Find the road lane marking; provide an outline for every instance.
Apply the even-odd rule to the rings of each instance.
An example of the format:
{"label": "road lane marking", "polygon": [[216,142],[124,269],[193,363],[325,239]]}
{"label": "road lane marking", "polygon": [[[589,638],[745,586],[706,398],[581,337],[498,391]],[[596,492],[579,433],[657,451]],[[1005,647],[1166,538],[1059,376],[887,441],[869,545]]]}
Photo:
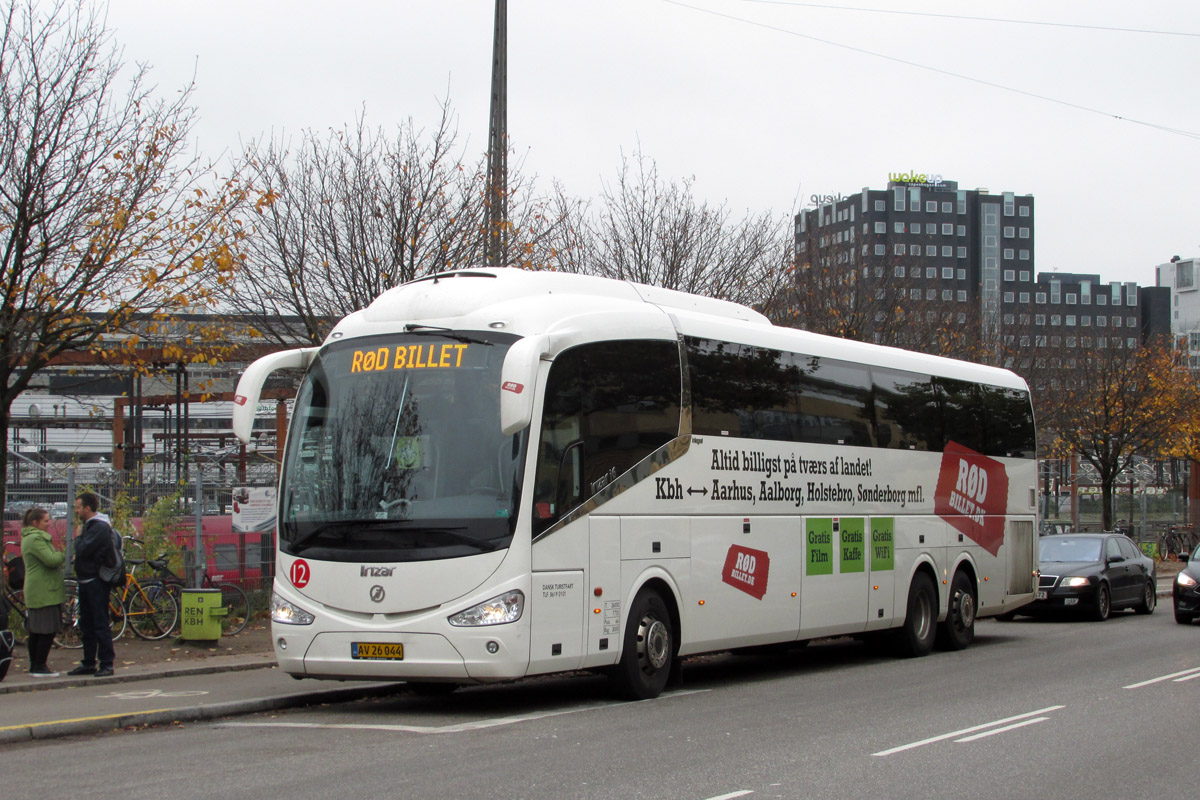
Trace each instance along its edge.
{"label": "road lane marking", "polygon": [[966,743],[990,736],[1003,733],[1026,726],[1046,721],[1050,718],[1043,716],[1033,718],[995,729],[993,729],[954,740],[957,743]]}
{"label": "road lane marking", "polygon": [[753,794],[753,790],[742,790],[708,798],[705,800],[732,800],[736,798],[747,796]]}
{"label": "road lane marking", "polygon": [[878,757],[887,756],[926,745],[972,733],[1036,716],[1064,708],[1064,705],[1056,705],[978,725],[925,739],[871,754]]}
{"label": "road lane marking", "polygon": [[111,699],[134,700],[148,699],[156,697],[185,697],[206,695],[210,692],[203,690],[163,691],[158,689],[150,690],[133,690],[118,692],[113,692],[106,695],[96,695],[100,699]]}
{"label": "road lane marking", "polygon": [[307,729],[365,730],[414,733],[426,735],[468,732],[532,721],[581,712],[654,702],[694,694],[705,693],[712,690],[692,690],[667,693],[652,701],[636,701],[617,703],[596,703],[573,708],[510,716],[442,726],[423,726],[388,724],[282,722],[278,721],[246,722],[221,722],[220,727],[281,727]]}
{"label": "road lane marking", "polygon": [[111,719],[126,718],[170,711],[173,709],[157,709],[146,711],[133,712],[76,718],[55,720],[0,727],[0,731],[5,731],[37,728],[52,725],[68,724]]}
{"label": "road lane marking", "polygon": [[1125,689],[1134,689],[1160,682],[1177,679],[1180,681],[1200,677],[1200,667],[1190,669],[1154,678],[1122,687]]}

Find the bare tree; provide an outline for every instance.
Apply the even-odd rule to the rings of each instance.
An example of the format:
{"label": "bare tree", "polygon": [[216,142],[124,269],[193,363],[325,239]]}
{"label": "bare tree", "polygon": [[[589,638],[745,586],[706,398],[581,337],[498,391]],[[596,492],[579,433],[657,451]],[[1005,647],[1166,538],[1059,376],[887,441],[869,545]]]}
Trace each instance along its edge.
{"label": "bare tree", "polygon": [[[65,351],[98,349],[137,319],[165,320],[180,311],[201,309],[213,299],[212,286],[228,281],[238,262],[239,226],[233,216],[245,193],[232,179],[210,188],[202,165],[187,153],[187,138],[193,122],[190,86],[167,101],[154,97],[145,65],[131,69],[125,89],[120,89],[121,57],[97,8],[68,0],[50,3],[17,0],[7,7],[0,42],[0,230],[3,269],[0,305],[0,370],[5,380],[0,402],[0,429],[7,429],[13,401],[38,371]],[[136,359],[137,335],[122,339],[127,358]],[[0,470],[7,466],[7,450],[0,454]]]}
{"label": "bare tree", "polygon": [[[318,344],[337,319],[368,304],[386,289],[428,274],[484,263],[486,181],[483,158],[471,163],[460,146],[450,105],[444,102],[437,125],[426,132],[408,120],[391,135],[368,127],[362,115],[353,126],[324,135],[306,130],[294,152],[282,140],[251,147],[247,156],[248,172],[270,201],[259,205],[259,217],[250,245],[250,268],[240,275],[232,302],[234,309],[257,319],[261,332],[277,342],[293,342],[297,335]],[[510,248],[516,266],[537,266],[545,228],[554,221],[541,204],[530,199],[532,183],[513,170],[509,182]]]}
{"label": "bare tree", "polygon": [[787,221],[765,213],[736,220],[725,205],[713,207],[695,200],[691,178],[674,184],[661,177],[654,161],[637,152],[631,160],[624,158],[615,186],[605,186],[597,209],[582,205],[560,210],[559,218],[570,217],[571,224],[560,227],[552,264],[555,268],[626,280],[720,298],[758,307],[769,313],[786,285],[790,251]]}

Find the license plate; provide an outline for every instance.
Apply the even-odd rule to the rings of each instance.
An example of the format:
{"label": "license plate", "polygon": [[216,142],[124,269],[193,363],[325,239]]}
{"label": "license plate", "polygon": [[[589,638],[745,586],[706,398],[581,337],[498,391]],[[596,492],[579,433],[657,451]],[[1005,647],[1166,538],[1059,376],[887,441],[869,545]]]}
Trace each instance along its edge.
{"label": "license plate", "polygon": [[1035,596],[1035,600],[1043,600],[1047,599],[1047,591],[1043,590],[1037,590]]}
{"label": "license plate", "polygon": [[351,658],[356,659],[379,660],[402,660],[404,656],[403,644],[393,643],[351,642]]}

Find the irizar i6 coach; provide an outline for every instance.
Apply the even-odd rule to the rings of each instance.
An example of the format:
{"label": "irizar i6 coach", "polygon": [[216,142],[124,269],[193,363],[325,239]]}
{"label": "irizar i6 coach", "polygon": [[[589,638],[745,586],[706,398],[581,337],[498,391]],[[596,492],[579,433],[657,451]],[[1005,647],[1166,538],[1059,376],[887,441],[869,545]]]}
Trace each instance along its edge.
{"label": "irizar i6 coach", "polygon": [[234,431],[248,442],[263,383],[276,369],[304,370],[289,426],[280,478],[272,629],[278,664],[296,678],[403,680],[427,690],[578,669],[605,671],[627,698],[658,696],[683,656],[728,649],[795,644],[838,635],[887,635],[902,656],[969,645],[977,618],[1009,612],[1031,601],[1036,587],[1036,472],[1033,413],[1026,383],[1010,371],[777,327],[756,311],[734,303],[616,280],[513,269],[472,269],[438,274],[398,286],[339,322],[322,345],[275,353],[249,365],[235,392]]}

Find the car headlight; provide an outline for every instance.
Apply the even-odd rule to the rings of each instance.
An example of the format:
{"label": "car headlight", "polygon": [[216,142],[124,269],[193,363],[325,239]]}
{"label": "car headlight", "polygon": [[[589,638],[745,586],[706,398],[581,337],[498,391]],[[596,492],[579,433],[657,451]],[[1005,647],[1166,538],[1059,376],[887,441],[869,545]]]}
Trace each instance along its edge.
{"label": "car headlight", "polygon": [[1176,581],[1180,586],[1190,588],[1197,585],[1198,581],[1187,573],[1181,572],[1176,576]]}
{"label": "car headlight", "polygon": [[1076,576],[1072,577],[1064,578],[1060,586],[1064,587],[1075,588],[1089,585],[1089,581],[1088,577]]}
{"label": "car headlight", "polygon": [[303,609],[285,600],[277,594],[272,592],[270,614],[272,621],[285,624],[298,625],[309,625],[315,621],[315,616]]}
{"label": "car headlight", "polygon": [[495,597],[448,618],[449,623],[454,626],[465,627],[496,625],[514,622],[520,619],[523,611],[524,597],[522,592],[514,590]]}

